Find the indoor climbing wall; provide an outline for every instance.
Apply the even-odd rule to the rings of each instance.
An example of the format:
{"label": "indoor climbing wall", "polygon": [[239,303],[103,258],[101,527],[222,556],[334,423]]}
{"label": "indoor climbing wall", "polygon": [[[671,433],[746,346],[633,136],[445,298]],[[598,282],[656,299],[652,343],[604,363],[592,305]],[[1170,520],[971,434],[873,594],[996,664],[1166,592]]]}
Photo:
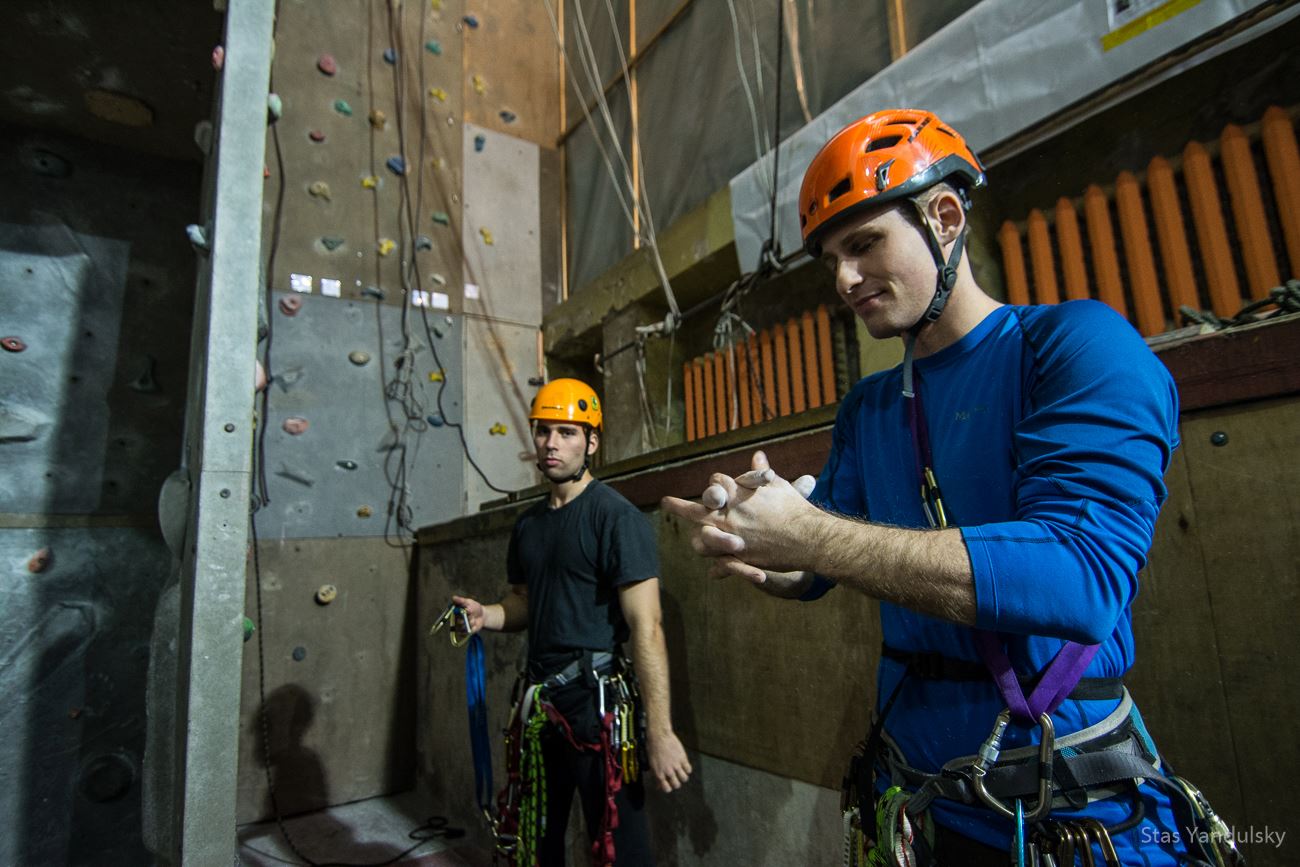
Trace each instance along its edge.
{"label": "indoor climbing wall", "polygon": [[[414,590],[408,568],[414,528],[444,522],[535,481],[526,412],[541,369],[537,337],[543,305],[543,247],[558,242],[557,216],[546,217],[538,193],[553,157],[536,141],[559,124],[542,113],[558,102],[558,79],[516,70],[521,60],[555,55],[552,35],[526,24],[533,17],[521,0],[469,9],[458,0],[398,4],[372,0],[348,6],[281,6],[272,79],[274,123],[269,134],[263,234],[269,289],[260,354],[269,377],[262,430],[256,446],[262,470],[255,484],[257,558],[250,563],[247,592],[251,636],[245,655],[238,816],[244,822],[271,816],[268,775],[284,815],[398,790],[414,782]],[[536,94],[548,79],[554,94],[549,102]],[[530,47],[513,53],[506,48],[518,37]],[[471,103],[481,123],[466,122]],[[539,50],[526,39],[546,37]]]}

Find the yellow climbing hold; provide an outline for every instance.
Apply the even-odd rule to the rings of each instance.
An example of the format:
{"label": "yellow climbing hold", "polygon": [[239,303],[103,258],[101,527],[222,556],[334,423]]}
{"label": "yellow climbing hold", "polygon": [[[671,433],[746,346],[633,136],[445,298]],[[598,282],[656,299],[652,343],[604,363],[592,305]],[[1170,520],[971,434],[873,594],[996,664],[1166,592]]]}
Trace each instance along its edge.
{"label": "yellow climbing hold", "polygon": [[483,76],[479,74],[474,74],[471,79],[473,87],[476,93],[481,94],[485,93],[486,87],[486,82]]}
{"label": "yellow climbing hold", "polygon": [[431,97],[438,99],[440,101],[444,102],[448,99],[448,94],[446,90],[440,87],[435,87],[430,89],[429,93]]}
{"label": "yellow climbing hold", "polygon": [[492,233],[485,227],[481,227],[479,231],[483,241],[487,245],[494,245],[494,239]]}
{"label": "yellow climbing hold", "polygon": [[314,197],[323,199],[327,201],[331,201],[331,190],[327,182],[321,181],[315,181],[308,188],[308,193]]}
{"label": "yellow climbing hold", "polygon": [[387,256],[396,248],[396,244],[393,240],[386,238],[380,240],[378,247],[378,251],[381,256]]}
{"label": "yellow climbing hold", "polygon": [[431,9],[435,11],[440,11],[443,7],[443,0],[431,0]]}
{"label": "yellow climbing hold", "polygon": [[441,382],[445,381],[445,373],[441,370],[429,372],[429,382]]}
{"label": "yellow climbing hold", "polygon": [[489,435],[505,435],[508,433],[508,429],[506,425],[500,422],[498,422],[489,429]]}
{"label": "yellow climbing hold", "polygon": [[446,167],[446,160],[441,157],[434,157],[431,161],[432,168],[437,169],[442,169]]}
{"label": "yellow climbing hold", "polygon": [[372,127],[382,130],[386,125],[386,115],[382,110],[374,109],[369,114],[369,121]]}
{"label": "yellow climbing hold", "polygon": [[373,175],[365,177],[361,181],[361,185],[366,189],[376,189],[379,183],[379,179],[378,176]]}

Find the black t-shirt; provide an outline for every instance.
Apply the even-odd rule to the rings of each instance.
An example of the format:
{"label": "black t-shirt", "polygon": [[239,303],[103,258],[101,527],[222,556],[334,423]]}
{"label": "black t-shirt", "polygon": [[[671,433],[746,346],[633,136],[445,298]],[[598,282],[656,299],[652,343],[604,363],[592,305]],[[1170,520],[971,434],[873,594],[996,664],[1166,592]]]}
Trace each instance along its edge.
{"label": "black t-shirt", "polygon": [[623,617],[616,587],[659,576],[659,562],[653,530],[641,512],[620,494],[595,479],[575,499],[558,509],[551,509],[547,498],[526,511],[515,524],[507,554],[507,573],[510,584],[527,584],[529,604],[529,668],[534,677],[546,676],[562,669],[584,650],[609,652],[628,638],[628,627]]}

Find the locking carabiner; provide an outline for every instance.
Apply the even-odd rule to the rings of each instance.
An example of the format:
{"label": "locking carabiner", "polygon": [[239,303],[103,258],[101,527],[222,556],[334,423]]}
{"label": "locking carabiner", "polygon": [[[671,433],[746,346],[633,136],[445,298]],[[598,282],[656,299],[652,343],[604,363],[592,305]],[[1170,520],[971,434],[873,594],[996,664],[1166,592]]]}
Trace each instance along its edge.
{"label": "locking carabiner", "polygon": [[[977,795],[984,804],[1008,819],[1015,821],[1017,817],[1015,808],[1008,806],[986,789],[984,777],[997,763],[1000,753],[1002,739],[1010,722],[1011,713],[1009,708],[999,713],[992,731],[980,748],[971,768],[973,786]],[[1052,756],[1054,748],[1054,726],[1049,715],[1045,713],[1039,717],[1041,736],[1038,754],[1039,775],[1038,800],[1032,810],[1025,809],[1022,820],[1029,825],[1045,819],[1052,808]]]}
{"label": "locking carabiner", "polygon": [[[460,647],[466,644],[471,636],[470,626],[466,609],[452,602],[434,622],[428,635],[431,637],[445,627],[449,628],[450,643],[455,647]],[[459,632],[455,627],[455,622],[458,616],[461,622],[461,629]]]}

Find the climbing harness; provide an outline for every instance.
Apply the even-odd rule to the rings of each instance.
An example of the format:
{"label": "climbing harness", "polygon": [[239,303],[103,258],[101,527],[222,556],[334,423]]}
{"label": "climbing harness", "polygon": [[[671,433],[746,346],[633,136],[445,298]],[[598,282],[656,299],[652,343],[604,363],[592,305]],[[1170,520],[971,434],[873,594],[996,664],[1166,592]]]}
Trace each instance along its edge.
{"label": "climbing harness", "polygon": [[[608,652],[587,652],[564,669],[535,683],[522,676],[515,684],[516,699],[505,737],[507,782],[497,798],[496,857],[511,867],[532,867],[536,864],[541,840],[546,830],[546,774],[540,738],[548,723],[578,752],[597,753],[602,759],[605,794],[601,826],[591,847],[592,863],[600,867],[612,867],[615,860],[614,831],[619,825],[616,797],[624,784],[638,781],[641,763],[638,751],[645,742],[645,721],[630,661]],[[595,742],[580,741],[569,722],[547,696],[562,687],[582,683],[595,689],[600,734]]]}

